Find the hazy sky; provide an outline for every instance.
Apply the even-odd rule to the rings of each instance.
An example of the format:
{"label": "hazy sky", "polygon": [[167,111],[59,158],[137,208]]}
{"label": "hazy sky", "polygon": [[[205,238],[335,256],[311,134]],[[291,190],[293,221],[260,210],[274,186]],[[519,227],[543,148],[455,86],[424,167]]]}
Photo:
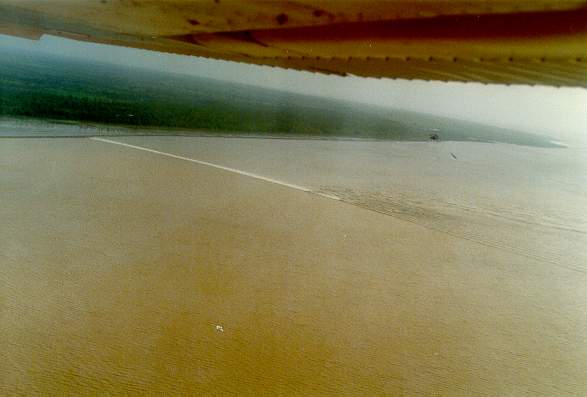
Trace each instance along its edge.
{"label": "hazy sky", "polygon": [[0,35],[0,46],[9,46],[112,63],[214,78],[314,95],[345,99],[448,116],[550,135],[571,143],[587,145],[587,89],[519,86],[485,85],[474,83],[450,83],[332,76],[267,67],[250,65],[185,56],[165,54],[141,50],[87,43],[47,36],[38,41],[32,41]]}

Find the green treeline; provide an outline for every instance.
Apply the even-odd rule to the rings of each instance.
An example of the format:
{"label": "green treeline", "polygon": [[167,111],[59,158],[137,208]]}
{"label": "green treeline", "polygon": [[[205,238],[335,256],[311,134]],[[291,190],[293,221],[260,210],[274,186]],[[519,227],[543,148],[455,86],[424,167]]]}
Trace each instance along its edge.
{"label": "green treeline", "polygon": [[438,134],[440,140],[453,140],[491,142],[502,142],[549,147],[554,145],[541,136],[439,117],[324,98],[314,97],[207,79],[162,73],[92,62],[87,62],[4,49],[0,49],[0,116],[11,116],[143,127],[156,127],[228,132],[371,138],[421,141],[430,139],[431,135]]}

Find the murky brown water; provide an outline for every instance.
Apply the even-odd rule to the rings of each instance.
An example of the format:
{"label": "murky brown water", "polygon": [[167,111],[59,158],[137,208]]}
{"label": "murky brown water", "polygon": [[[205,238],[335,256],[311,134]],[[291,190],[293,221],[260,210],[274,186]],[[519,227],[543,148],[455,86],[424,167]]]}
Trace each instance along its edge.
{"label": "murky brown water", "polygon": [[120,141],[223,164],[309,187],[313,190],[335,195],[352,204],[484,245],[587,272],[587,147],[574,147],[563,149],[544,149],[512,145],[456,142],[429,143],[349,141],[326,141],[192,138],[182,137],[119,137]]}
{"label": "murky brown water", "polygon": [[[85,139],[0,140],[0,352],[0,390],[4,394],[119,394],[366,395],[583,395],[587,393],[587,276],[574,256],[550,247],[550,252],[562,252],[555,258],[534,257],[458,236],[348,203],[339,202],[187,162]],[[339,161],[323,164],[313,175],[297,164],[316,164],[326,148],[315,159],[306,143],[307,158],[280,168],[275,160],[266,163],[269,176],[343,193],[353,176],[333,178],[323,184],[316,175],[327,175]],[[241,161],[257,164],[245,170],[259,173],[269,145],[277,158],[284,142],[258,142],[256,153],[252,143],[242,146]],[[364,151],[333,143],[331,155],[361,158],[362,169],[373,170]],[[357,181],[352,194],[386,194],[372,188],[390,175],[372,173],[376,182],[368,189]],[[235,166],[233,156],[216,156],[215,162]],[[222,140],[216,140],[207,154],[221,153]],[[498,223],[486,222],[479,238]],[[173,148],[152,140],[164,152]],[[403,192],[413,200],[415,189]],[[356,181],[365,180],[358,170]]]}

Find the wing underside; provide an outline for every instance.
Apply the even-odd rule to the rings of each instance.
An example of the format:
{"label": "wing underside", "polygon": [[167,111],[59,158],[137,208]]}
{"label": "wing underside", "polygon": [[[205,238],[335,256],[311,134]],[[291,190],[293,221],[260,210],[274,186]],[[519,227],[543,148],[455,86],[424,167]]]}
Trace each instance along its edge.
{"label": "wing underside", "polygon": [[491,0],[445,1],[440,0],[336,1],[301,0],[297,1],[237,1],[221,0],[199,1],[174,0],[146,1],[107,0],[75,1],[28,1],[0,0],[0,33],[35,39],[47,34],[74,39],[159,51],[332,74],[431,80],[513,84],[537,84],[587,87],[587,6],[585,1],[566,0],[502,1]]}

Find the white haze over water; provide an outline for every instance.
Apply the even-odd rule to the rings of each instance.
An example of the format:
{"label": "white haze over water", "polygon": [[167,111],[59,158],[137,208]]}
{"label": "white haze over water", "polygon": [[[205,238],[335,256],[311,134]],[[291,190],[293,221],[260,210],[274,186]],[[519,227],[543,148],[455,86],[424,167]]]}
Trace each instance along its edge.
{"label": "white haze over water", "polygon": [[78,58],[211,78],[312,95],[349,100],[389,107],[406,109],[521,130],[546,135],[569,146],[587,147],[587,89],[568,88],[492,85],[398,80],[332,76],[201,58],[160,53],[142,50],[80,42],[45,35],[40,41],[33,41],[0,35],[0,45]]}

